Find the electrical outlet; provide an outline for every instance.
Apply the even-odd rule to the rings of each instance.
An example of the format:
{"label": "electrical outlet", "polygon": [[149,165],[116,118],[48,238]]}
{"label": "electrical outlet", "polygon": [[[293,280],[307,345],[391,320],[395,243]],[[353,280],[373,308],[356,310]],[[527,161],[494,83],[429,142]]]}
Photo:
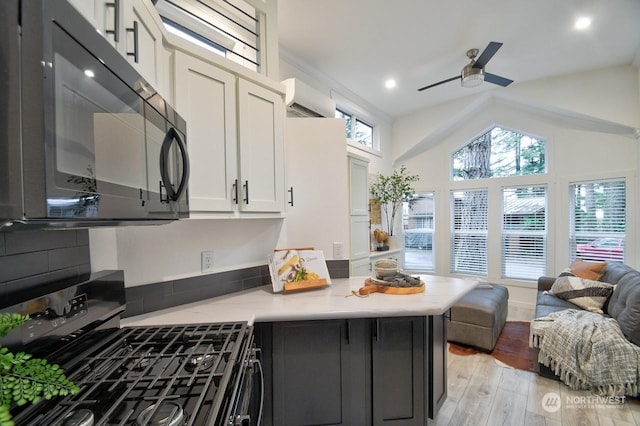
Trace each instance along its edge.
{"label": "electrical outlet", "polygon": [[202,251],[201,254],[201,272],[203,273],[208,272],[212,272],[213,271],[214,259],[214,252],[212,251]]}

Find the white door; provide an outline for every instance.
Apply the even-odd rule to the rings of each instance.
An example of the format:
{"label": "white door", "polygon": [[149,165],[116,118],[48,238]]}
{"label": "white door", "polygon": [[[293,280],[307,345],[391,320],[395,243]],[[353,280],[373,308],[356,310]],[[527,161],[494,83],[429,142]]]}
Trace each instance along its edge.
{"label": "white door", "polygon": [[368,175],[368,162],[355,158],[351,157],[349,158],[350,202],[350,215],[369,215],[369,195],[367,179]]}
{"label": "white door", "polygon": [[240,211],[253,212],[284,212],[284,104],[282,95],[242,79],[238,79],[239,150],[240,160],[240,192],[239,207]]}
{"label": "white door", "polygon": [[229,212],[235,209],[235,189],[237,170],[236,99],[235,95],[236,77],[208,63],[177,51],[175,59],[175,95],[176,109],[187,121],[187,146],[191,165],[189,185],[189,198],[190,210],[196,212]]}
{"label": "white door", "polygon": [[129,1],[121,1],[123,25],[121,35],[122,39],[118,43],[120,52],[132,63],[147,81],[151,85],[157,89],[162,79],[162,32],[157,23],[140,0],[131,0]]}

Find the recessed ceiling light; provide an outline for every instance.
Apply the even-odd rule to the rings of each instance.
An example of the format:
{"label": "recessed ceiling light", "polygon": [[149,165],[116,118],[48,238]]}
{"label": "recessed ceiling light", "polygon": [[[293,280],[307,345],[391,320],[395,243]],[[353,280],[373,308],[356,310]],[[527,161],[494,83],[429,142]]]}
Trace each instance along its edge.
{"label": "recessed ceiling light", "polygon": [[396,81],[393,79],[389,79],[385,81],[385,87],[389,89],[396,87]]}
{"label": "recessed ceiling light", "polygon": [[574,28],[578,30],[583,30],[588,28],[591,24],[591,18],[587,17],[580,17],[575,21]]}

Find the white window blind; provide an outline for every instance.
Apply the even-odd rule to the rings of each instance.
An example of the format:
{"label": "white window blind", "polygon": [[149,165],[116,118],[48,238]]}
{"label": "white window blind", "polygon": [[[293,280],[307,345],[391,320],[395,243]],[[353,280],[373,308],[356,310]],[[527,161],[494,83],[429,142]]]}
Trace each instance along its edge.
{"label": "white window blind", "polygon": [[488,210],[488,192],[485,188],[480,190],[452,191],[451,196],[452,211],[451,224],[451,260],[450,269],[452,273],[458,273],[487,276],[487,242]]}
{"label": "white window blind", "polygon": [[422,272],[432,272],[435,270],[433,242],[435,196],[433,192],[421,192],[414,194],[413,203],[403,203],[403,210],[404,250],[404,269],[409,271]]}
{"label": "white window blind", "polygon": [[512,188],[503,188],[502,219],[502,277],[517,279],[535,279],[546,274],[546,228],[547,192],[546,187],[514,187]]}
{"label": "white window blind", "polygon": [[570,244],[571,260],[578,258],[596,261],[619,261],[624,262],[624,251],[626,232],[626,180],[606,180],[607,181],[573,183],[570,187],[571,197],[571,213]]}

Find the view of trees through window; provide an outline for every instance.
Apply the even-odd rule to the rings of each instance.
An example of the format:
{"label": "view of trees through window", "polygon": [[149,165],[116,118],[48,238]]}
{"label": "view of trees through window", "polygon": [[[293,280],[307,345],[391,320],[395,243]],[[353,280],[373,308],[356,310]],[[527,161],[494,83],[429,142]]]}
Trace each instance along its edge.
{"label": "view of trees through window", "polygon": [[498,127],[494,127],[471,142],[453,154],[453,180],[464,180],[497,177],[540,174],[545,173],[545,141],[531,136]]}

